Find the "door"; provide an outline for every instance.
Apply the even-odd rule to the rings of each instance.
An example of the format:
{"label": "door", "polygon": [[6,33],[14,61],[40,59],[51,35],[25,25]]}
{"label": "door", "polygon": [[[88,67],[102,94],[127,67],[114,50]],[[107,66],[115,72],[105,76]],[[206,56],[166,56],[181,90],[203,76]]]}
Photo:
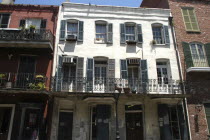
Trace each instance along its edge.
{"label": "door", "polygon": [[17,78],[17,87],[24,88],[22,87],[27,87],[29,83],[33,83],[34,81],[36,61],[36,58],[33,56],[22,56],[20,57],[19,66]]}
{"label": "door", "polygon": [[157,80],[158,84],[157,91],[162,92],[167,92],[168,90],[168,82],[169,84],[168,77],[168,73],[167,62],[157,62],[157,78],[158,78]]}
{"label": "door", "polygon": [[139,85],[137,84],[139,83],[138,79],[139,75],[138,70],[139,72],[138,67],[133,66],[129,67],[131,66],[128,66],[128,82],[130,89],[131,87],[132,92],[136,92],[138,88]]}
{"label": "door", "polygon": [[26,108],[23,116],[22,117],[24,118],[22,130],[22,139],[20,140],[35,140],[39,138],[39,126],[41,122],[40,120],[40,116],[41,114],[40,109],[38,109]]}
{"label": "door", "polygon": [[107,69],[106,65],[95,65],[95,76],[94,74],[95,78],[95,84],[94,82],[95,86],[95,90],[96,90],[100,92],[101,91],[105,91],[106,85],[107,70]]}
{"label": "door", "polygon": [[9,131],[9,127],[11,122],[9,121],[11,120],[12,108],[10,107],[0,107],[0,140],[7,140],[8,138]]}
{"label": "door", "polygon": [[69,65],[64,65],[63,68],[63,78],[62,87],[62,91],[67,91],[69,92],[77,89],[74,88],[76,88],[75,86],[77,81],[76,80],[76,65],[71,64]]}
{"label": "door", "polygon": [[144,134],[143,124],[142,105],[127,105],[125,106],[125,110],[126,114],[125,112],[126,128],[126,140],[143,140],[144,138],[143,132]]}
{"label": "door", "polygon": [[61,111],[59,114],[59,121],[58,136],[58,140],[72,140],[72,136],[73,120],[73,112],[65,112]]}

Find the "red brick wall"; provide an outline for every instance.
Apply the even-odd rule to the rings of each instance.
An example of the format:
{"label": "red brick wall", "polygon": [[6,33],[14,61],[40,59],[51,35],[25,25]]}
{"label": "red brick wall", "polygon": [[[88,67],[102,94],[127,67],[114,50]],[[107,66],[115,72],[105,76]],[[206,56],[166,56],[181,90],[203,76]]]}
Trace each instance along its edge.
{"label": "red brick wall", "polygon": [[169,9],[168,0],[143,0],[140,6],[141,7],[146,7],[144,8],[148,7],[155,8],[160,8]]}

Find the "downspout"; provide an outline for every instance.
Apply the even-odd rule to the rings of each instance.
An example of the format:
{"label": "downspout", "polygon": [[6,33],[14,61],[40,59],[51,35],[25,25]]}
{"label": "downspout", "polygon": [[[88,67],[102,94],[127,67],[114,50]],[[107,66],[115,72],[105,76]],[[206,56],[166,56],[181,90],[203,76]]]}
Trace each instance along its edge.
{"label": "downspout", "polygon": [[[177,62],[179,74],[180,82],[182,83],[181,87],[182,85],[181,90],[182,94],[186,94],[185,89],[183,82],[183,77],[182,73],[181,64],[179,53],[177,46],[175,34],[173,23],[173,17],[170,16],[169,19],[169,23],[171,27],[172,36],[173,40],[174,48],[175,49]],[[190,128],[189,117],[187,105],[187,101],[185,97],[183,100],[183,106],[185,117],[187,127],[188,135],[188,139],[191,140],[191,133]]]}

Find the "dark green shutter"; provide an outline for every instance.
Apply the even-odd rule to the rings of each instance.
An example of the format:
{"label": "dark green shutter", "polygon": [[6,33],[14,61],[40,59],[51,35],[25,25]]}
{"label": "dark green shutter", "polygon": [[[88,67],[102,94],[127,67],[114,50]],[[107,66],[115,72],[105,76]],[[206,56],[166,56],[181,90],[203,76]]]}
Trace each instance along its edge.
{"label": "dark green shutter", "polygon": [[115,78],[115,59],[109,59],[108,62],[108,78]]}
{"label": "dark green shutter", "polygon": [[83,41],[83,36],[84,26],[84,22],[83,21],[79,21],[78,25],[79,23],[78,30],[78,39],[76,40],[80,41]]}
{"label": "dark green shutter", "polygon": [[141,24],[137,24],[137,41],[138,43],[142,43],[143,41],[142,28]]}
{"label": "dark green shutter", "polygon": [[59,55],[58,61],[58,65],[56,79],[56,91],[61,91],[62,89],[62,81],[63,79],[62,74],[63,76],[62,71],[63,57],[64,56]]}
{"label": "dark green shutter", "polygon": [[92,91],[93,89],[93,77],[94,63],[94,59],[90,58],[88,58],[87,61],[87,89],[88,91]]}
{"label": "dark green shutter", "polygon": [[96,110],[96,117],[97,121],[96,119],[97,123],[96,121],[97,127],[96,125],[97,129],[97,133],[96,131],[97,135],[96,133],[97,137],[97,140],[109,140],[109,121],[111,114],[111,106],[109,105],[97,105]]}
{"label": "dark green shutter", "polygon": [[48,20],[44,19],[40,21],[42,22],[41,23],[40,27],[41,29],[45,29],[46,27],[47,21]]}
{"label": "dark green shutter", "polygon": [[206,43],[208,44],[205,44],[205,50],[208,63],[209,68],[210,66],[210,43]]}
{"label": "dark green shutter", "polygon": [[181,140],[188,140],[188,132],[185,118],[184,113],[184,111],[182,105],[177,105],[178,116],[179,118],[179,123],[181,136]]}
{"label": "dark green shutter", "polygon": [[182,42],[183,52],[184,50],[185,61],[187,68],[192,67],[193,67],[193,62],[191,53],[189,43],[186,42]]}
{"label": "dark green shutter", "polygon": [[160,139],[163,140],[172,140],[172,138],[170,130],[171,130],[169,122],[169,117],[168,112],[169,110],[167,105],[165,104],[158,104],[158,115],[159,121],[160,135]]}
{"label": "dark green shutter", "polygon": [[66,28],[66,20],[61,20],[60,31],[60,40],[65,40]]}
{"label": "dark green shutter", "polygon": [[77,72],[76,79],[77,87],[77,91],[83,91],[83,82],[84,84],[83,80],[84,81],[83,77],[84,79],[83,75],[84,63],[84,58],[82,57],[78,57],[77,60]]}
{"label": "dark green shutter", "polygon": [[128,78],[127,67],[127,60],[120,60],[121,68],[120,66],[121,70],[121,78],[123,79],[127,79]]}
{"label": "dark green shutter", "polygon": [[23,19],[21,20],[20,21],[19,27],[20,27],[24,28],[25,26],[25,22],[27,21]]}
{"label": "dark green shutter", "polygon": [[112,23],[109,23],[108,26],[107,33],[108,31],[107,36],[107,43],[113,43],[113,27]]}
{"label": "dark green shutter", "polygon": [[142,87],[143,93],[146,93],[147,91],[148,77],[147,61],[148,60],[141,60],[140,64],[141,66],[141,73]]}
{"label": "dark green shutter", "polygon": [[210,103],[205,103],[204,106],[205,108],[206,118],[208,125],[208,130],[210,134]]}
{"label": "dark green shutter", "polygon": [[120,43],[125,43],[125,24],[120,24]]}
{"label": "dark green shutter", "polygon": [[164,34],[164,40],[165,44],[170,44],[169,34],[168,27],[169,26],[163,26]]}

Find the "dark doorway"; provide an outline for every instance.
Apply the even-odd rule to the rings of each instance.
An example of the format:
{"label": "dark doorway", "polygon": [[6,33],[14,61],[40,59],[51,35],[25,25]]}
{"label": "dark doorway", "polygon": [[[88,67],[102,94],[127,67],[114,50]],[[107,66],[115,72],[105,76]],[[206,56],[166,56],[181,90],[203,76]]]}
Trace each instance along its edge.
{"label": "dark doorway", "polygon": [[12,109],[11,107],[0,107],[0,140],[7,140],[8,138],[9,129],[11,117]]}
{"label": "dark doorway", "polygon": [[72,136],[73,120],[73,112],[65,112],[63,111],[59,113],[59,123],[58,136],[58,140],[72,140]]}
{"label": "dark doorway", "polygon": [[143,126],[143,120],[142,109],[141,105],[126,105],[125,109],[126,109],[125,117],[126,121],[126,140],[143,140],[144,138],[143,131],[144,133]]}
{"label": "dark doorway", "polygon": [[36,109],[26,108],[24,114],[24,118],[22,130],[22,139],[20,140],[36,140],[39,136],[39,126],[41,122],[40,121],[40,109]]}

